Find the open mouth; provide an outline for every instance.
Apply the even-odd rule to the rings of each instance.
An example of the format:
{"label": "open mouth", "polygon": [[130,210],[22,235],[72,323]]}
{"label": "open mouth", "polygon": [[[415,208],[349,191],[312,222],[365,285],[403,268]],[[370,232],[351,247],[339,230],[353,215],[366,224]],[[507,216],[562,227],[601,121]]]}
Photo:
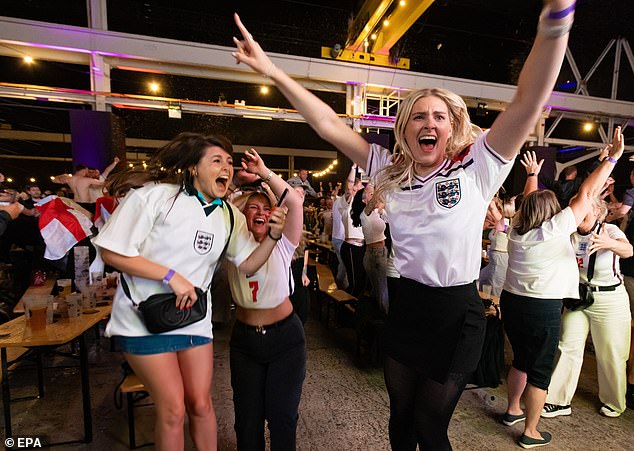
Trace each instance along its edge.
{"label": "open mouth", "polygon": [[253,220],[254,224],[259,225],[263,225],[265,224],[265,220],[262,218],[256,218]]}
{"label": "open mouth", "polygon": [[435,145],[437,141],[437,137],[436,137],[432,135],[424,135],[420,137],[418,141],[420,145],[430,146],[434,146]]}
{"label": "open mouth", "polygon": [[222,190],[226,190],[228,186],[229,178],[226,176],[221,176],[216,179],[216,183],[220,186]]}

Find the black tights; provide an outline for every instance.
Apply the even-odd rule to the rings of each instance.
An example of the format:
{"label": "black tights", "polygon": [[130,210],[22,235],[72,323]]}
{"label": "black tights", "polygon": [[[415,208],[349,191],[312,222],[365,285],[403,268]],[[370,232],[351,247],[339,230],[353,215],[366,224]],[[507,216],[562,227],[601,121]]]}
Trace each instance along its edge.
{"label": "black tights", "polygon": [[446,382],[441,384],[398,362],[386,355],[385,362],[384,375],[390,401],[389,435],[392,451],[414,451],[418,443],[420,450],[452,450],[447,434],[448,425],[461,395],[466,385],[469,374],[461,373],[450,373]]}

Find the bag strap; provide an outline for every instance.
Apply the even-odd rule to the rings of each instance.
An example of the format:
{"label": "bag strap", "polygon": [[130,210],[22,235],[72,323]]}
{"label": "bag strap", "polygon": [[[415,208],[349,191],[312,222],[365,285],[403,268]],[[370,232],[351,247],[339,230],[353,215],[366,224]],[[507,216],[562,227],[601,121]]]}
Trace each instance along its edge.
{"label": "bag strap", "polygon": [[[234,216],[232,208],[230,204],[223,200],[224,206],[229,212],[230,227],[228,237],[225,243],[222,251],[218,259],[218,263],[219,262],[225,257],[231,237],[234,227]],[[121,285],[125,295],[127,296],[135,307],[138,307],[138,303],[134,302],[131,295],[129,287],[126,281],[123,273],[121,273],[120,278]],[[206,293],[210,289],[213,281],[213,277],[218,270],[220,265],[217,264],[215,268],[214,273],[205,291]]]}
{"label": "bag strap", "polygon": [[[589,285],[594,273],[595,264],[596,260],[597,252],[594,252],[589,258],[587,273],[587,281]],[[597,230],[597,233],[601,233],[601,229],[603,225],[603,223],[599,223]]]}

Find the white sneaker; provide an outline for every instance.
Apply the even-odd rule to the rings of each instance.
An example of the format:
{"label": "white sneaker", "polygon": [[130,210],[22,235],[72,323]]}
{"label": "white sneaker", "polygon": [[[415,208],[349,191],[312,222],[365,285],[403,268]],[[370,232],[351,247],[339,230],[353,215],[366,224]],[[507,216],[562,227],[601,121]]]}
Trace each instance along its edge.
{"label": "white sneaker", "polygon": [[600,413],[604,416],[612,418],[616,418],[620,416],[621,414],[606,405],[603,405],[600,409]]}
{"label": "white sneaker", "polygon": [[541,417],[546,418],[553,418],[559,416],[566,416],[571,415],[572,411],[570,405],[562,406],[557,405],[548,403],[546,403],[543,408],[541,413]]}

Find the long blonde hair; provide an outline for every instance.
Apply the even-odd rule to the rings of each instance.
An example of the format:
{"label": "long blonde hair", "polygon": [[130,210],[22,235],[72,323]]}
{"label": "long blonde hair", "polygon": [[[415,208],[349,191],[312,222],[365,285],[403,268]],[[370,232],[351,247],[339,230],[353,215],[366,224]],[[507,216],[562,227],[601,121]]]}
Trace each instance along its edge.
{"label": "long blonde hair", "polygon": [[385,198],[385,193],[404,183],[411,184],[415,175],[413,154],[405,139],[405,130],[410,118],[414,104],[421,98],[433,96],[442,100],[447,106],[452,129],[452,133],[447,142],[445,153],[446,157],[451,159],[461,150],[473,143],[482,130],[471,123],[466,104],[462,98],[453,92],[440,88],[427,88],[412,92],[400,105],[396,115],[394,133],[396,141],[393,152],[394,162],[381,170],[377,175],[375,190],[375,194]]}

